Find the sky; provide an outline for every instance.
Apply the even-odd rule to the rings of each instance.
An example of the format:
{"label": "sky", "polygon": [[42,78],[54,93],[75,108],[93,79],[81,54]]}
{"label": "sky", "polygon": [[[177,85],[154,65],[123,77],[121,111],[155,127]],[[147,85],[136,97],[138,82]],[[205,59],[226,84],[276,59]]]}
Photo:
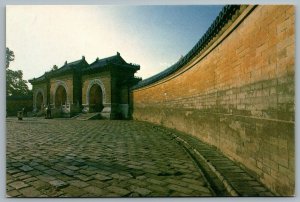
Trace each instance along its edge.
{"label": "sky", "polygon": [[221,10],[223,6],[207,6],[203,5],[175,6],[168,5],[160,6],[73,6],[69,5],[63,6],[43,6],[39,5],[31,6],[25,6],[15,5],[6,7],[6,47],[14,51],[15,57],[15,61],[11,62],[10,68],[14,70],[22,70],[24,79],[26,80],[38,77],[51,69],[55,65],[61,67],[66,61],[70,62],[81,59],[84,55],[88,63],[92,63],[97,57],[102,58],[108,57],[120,52],[121,56],[128,62],[139,64],[141,68],[136,75],[145,79],[153,75],[162,71],[178,61],[180,57],[188,53],[206,31],[217,16]]}

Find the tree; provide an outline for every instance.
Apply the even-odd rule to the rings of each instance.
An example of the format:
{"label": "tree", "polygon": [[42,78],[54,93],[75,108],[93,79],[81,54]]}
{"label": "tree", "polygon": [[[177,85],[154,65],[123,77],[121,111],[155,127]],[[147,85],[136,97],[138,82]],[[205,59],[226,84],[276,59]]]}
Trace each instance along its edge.
{"label": "tree", "polygon": [[6,48],[6,96],[19,96],[30,95],[31,93],[27,85],[27,81],[25,80],[23,80],[23,72],[20,70],[16,70],[16,71],[9,69],[10,62],[14,61],[15,57],[14,52],[12,51],[8,48]]}
{"label": "tree", "polygon": [[28,89],[27,82],[26,80],[23,80],[23,72],[20,70],[15,71],[8,69],[6,71],[6,95],[9,96],[21,96],[28,95],[30,94],[30,90]]}
{"label": "tree", "polygon": [[8,69],[11,61],[14,61],[15,56],[13,51],[12,51],[8,48],[6,46],[6,69]]}
{"label": "tree", "polygon": [[57,70],[58,68],[57,64],[56,66],[55,64],[52,68],[52,70]]}

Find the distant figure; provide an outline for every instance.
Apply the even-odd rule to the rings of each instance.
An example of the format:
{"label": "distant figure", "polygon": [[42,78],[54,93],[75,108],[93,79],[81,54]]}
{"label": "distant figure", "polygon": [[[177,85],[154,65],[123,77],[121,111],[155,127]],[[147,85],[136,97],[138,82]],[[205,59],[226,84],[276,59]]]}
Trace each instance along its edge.
{"label": "distant figure", "polygon": [[22,108],[22,110],[17,112],[17,116],[18,120],[22,120],[23,118],[24,110],[26,109]]}
{"label": "distant figure", "polygon": [[49,103],[46,109],[46,117],[44,118],[49,119],[51,118],[51,107]]}
{"label": "distant figure", "polygon": [[27,117],[27,112],[25,107],[23,107],[22,110],[23,116],[26,117]]}
{"label": "distant figure", "polygon": [[43,110],[45,117],[46,120],[47,118],[47,109],[49,109],[45,106],[44,105]]}

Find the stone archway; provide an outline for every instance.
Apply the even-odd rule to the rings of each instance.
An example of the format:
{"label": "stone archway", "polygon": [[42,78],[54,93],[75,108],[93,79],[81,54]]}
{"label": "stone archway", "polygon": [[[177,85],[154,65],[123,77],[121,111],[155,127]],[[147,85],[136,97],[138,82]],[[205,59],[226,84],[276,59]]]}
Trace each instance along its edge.
{"label": "stone archway", "polygon": [[46,102],[47,97],[46,99],[43,89],[39,88],[39,89],[34,90],[33,103],[33,108],[35,112],[40,111],[44,109],[44,106]]}
{"label": "stone archway", "polygon": [[103,108],[103,95],[101,87],[97,84],[93,84],[90,89],[89,92],[89,111],[92,112],[101,112]]}
{"label": "stone archway", "polygon": [[99,87],[100,86],[102,93],[102,103],[105,104],[106,104],[106,92],[105,87],[103,83],[100,79],[93,79],[95,80],[91,80],[89,83],[88,88],[87,86],[86,97],[86,104],[89,105],[90,97],[89,99],[90,95],[90,91],[93,85],[94,86],[96,83]]}
{"label": "stone archway", "polygon": [[38,92],[36,96],[36,100],[35,101],[37,110],[42,110],[43,109],[43,105],[44,101],[43,103],[44,99],[43,101],[43,96],[42,92]]}
{"label": "stone archway", "polygon": [[63,105],[66,105],[67,103],[67,93],[65,88],[61,85],[60,85],[56,88],[55,97],[55,103],[54,101],[55,107],[59,107]]}
{"label": "stone archway", "polygon": [[102,112],[107,108],[106,104],[106,92],[105,87],[103,83],[100,79],[92,79],[94,80],[90,80],[88,86],[86,90],[86,103],[84,106],[83,112],[95,112],[95,110],[93,108],[94,103],[98,103],[98,107],[96,107],[96,111],[98,112]]}

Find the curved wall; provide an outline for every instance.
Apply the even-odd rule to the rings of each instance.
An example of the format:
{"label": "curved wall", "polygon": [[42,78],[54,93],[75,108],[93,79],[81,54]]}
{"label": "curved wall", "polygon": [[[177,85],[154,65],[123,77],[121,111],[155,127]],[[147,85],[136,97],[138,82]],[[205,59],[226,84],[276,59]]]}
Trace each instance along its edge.
{"label": "curved wall", "polygon": [[227,156],[239,163],[247,169],[275,193],[282,195],[293,195],[295,183],[294,164],[295,160],[294,137],[294,76],[295,26],[294,22],[295,11],[293,6],[258,6],[251,10],[249,5],[242,13],[229,27],[224,26],[227,30],[210,44],[207,51],[201,52],[181,68],[167,77],[148,85],[136,88],[132,91],[133,101],[133,119],[152,122],[183,131],[197,137],[201,140],[215,146]]}

